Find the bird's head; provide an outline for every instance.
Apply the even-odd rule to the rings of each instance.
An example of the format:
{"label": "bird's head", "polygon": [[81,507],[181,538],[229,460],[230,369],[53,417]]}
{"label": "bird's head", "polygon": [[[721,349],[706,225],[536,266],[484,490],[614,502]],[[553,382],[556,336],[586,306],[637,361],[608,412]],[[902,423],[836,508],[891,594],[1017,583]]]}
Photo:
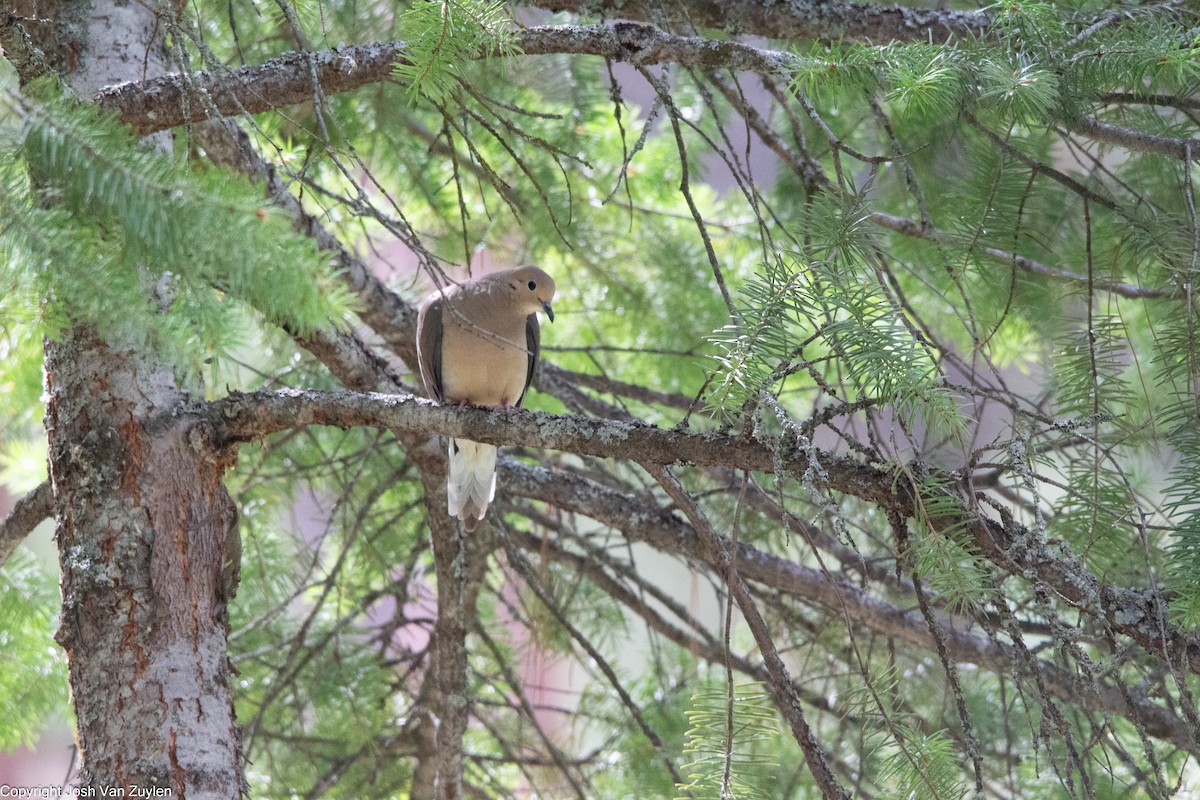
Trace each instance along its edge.
{"label": "bird's head", "polygon": [[513,292],[524,316],[543,310],[552,323],[555,318],[551,303],[555,294],[555,281],[545,272],[536,266],[524,266],[507,272],[505,276],[508,289]]}

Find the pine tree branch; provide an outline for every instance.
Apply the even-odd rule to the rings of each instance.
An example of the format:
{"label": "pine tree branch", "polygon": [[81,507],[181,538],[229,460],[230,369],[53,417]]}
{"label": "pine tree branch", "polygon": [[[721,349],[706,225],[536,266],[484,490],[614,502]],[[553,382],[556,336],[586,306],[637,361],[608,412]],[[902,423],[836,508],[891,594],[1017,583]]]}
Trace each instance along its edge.
{"label": "pine tree branch", "polygon": [[[114,111],[141,136],[185,124],[211,119],[214,112],[226,117],[259,113],[312,99],[314,77],[324,94],[337,93],[392,79],[393,64],[404,63],[404,42],[357,44],[323,51],[289,53],[257,66],[235,68],[221,73],[205,70],[185,76],[175,73],[144,81],[130,82],[102,89],[94,99],[103,108]],[[519,31],[515,44],[524,55],[587,54],[639,65],[670,63],[700,68],[788,75],[796,59],[784,53],[726,41],[667,33],[649,25],[621,22],[612,25],[535,27]],[[1184,139],[1154,135],[1084,117],[1073,124],[1071,129],[1083,136],[1136,151],[1194,160],[1200,157],[1200,139]],[[813,6],[818,14],[841,13],[853,8],[853,15],[877,21],[894,12],[904,31],[928,31],[924,21],[908,25],[907,17],[917,12],[909,9],[834,4]],[[721,3],[706,4],[704,13],[721,10],[721,20],[728,13]],[[639,16],[637,7],[622,5],[621,16]],[[956,12],[928,12],[935,15],[982,16]],[[809,38],[784,29],[780,37]],[[765,3],[747,2],[738,5],[765,9]],[[7,38],[22,41],[11,24]],[[566,7],[580,3],[546,3]],[[698,27],[721,27],[725,25],[702,24]]]}
{"label": "pine tree branch", "polygon": [[[305,210],[274,166],[257,152],[244,130],[226,119],[197,127],[195,135],[213,161],[230,167],[257,181],[266,182],[268,199],[291,215],[296,229],[311,237],[320,249],[333,255],[334,274],[358,299],[360,316],[406,364],[415,364],[415,337],[416,309],[380,281],[366,264],[342,244],[340,240],[323,226],[318,218]],[[373,383],[381,379],[396,386],[402,385],[386,364],[358,339],[348,334],[320,332],[301,344],[318,356],[326,354],[353,378],[345,385],[361,389],[382,390]]]}
{"label": "pine tree branch", "polygon": [[[753,106],[742,99],[724,79],[717,75],[709,74],[707,78],[739,112],[765,145],[774,153],[813,191],[839,191],[827,177],[819,164],[806,153],[796,151],[788,145]],[[982,246],[977,250],[1001,264],[1015,267],[1031,274],[1040,275],[1062,283],[1078,283],[1125,297],[1139,299],[1155,299],[1182,296],[1182,292],[1150,288],[1121,282],[1096,280],[1083,273],[1055,268],[1033,259],[992,247]],[[872,212],[868,219],[874,224],[905,236],[952,245],[952,237],[941,231],[924,226],[917,221],[881,212]]]}
{"label": "pine tree branch", "polygon": [[1194,97],[1159,94],[1144,94],[1129,92],[1111,92],[1104,95],[1099,99],[1106,104],[1137,105],[1155,105],[1183,110],[1200,110],[1200,97]]}
{"label": "pine tree branch", "polygon": [[768,0],[702,0],[698,2],[649,2],[635,0],[519,0],[523,3],[551,11],[564,11],[589,16],[635,20],[686,31],[707,28],[721,29],[731,34],[747,34],[779,39],[860,41],[881,44],[890,41],[946,42],[955,39],[986,36],[994,21],[993,15],[983,12],[911,8],[903,6],[832,1],[779,3]]}
{"label": "pine tree branch", "polygon": [[[520,511],[545,530],[561,534],[547,539],[515,528],[506,531],[505,536],[523,550],[564,565],[573,573],[584,577],[603,591],[616,602],[639,616],[649,629],[673,642],[683,650],[696,655],[715,665],[723,665],[727,661],[739,672],[757,681],[765,682],[768,674],[763,666],[740,654],[726,651],[722,643],[708,632],[702,623],[664,592],[654,593],[656,586],[648,583],[633,571],[623,569],[623,565],[611,563],[603,550],[588,550],[584,555],[561,545],[570,535],[550,519],[528,508]],[[845,713],[835,708],[828,696],[806,688],[799,682],[794,682],[795,691],[806,704],[825,713]],[[648,601],[645,594],[653,594],[654,600],[666,607],[677,618],[688,623],[695,632],[689,632],[670,622],[659,610],[659,606]],[[530,468],[511,460],[503,469],[525,471]],[[636,590],[609,572],[628,573],[621,576],[636,583]],[[700,559],[702,554],[689,548],[686,557]],[[622,496],[617,503],[623,504],[626,499]],[[687,543],[694,545],[694,538]]]}
{"label": "pine tree branch", "polygon": [[[999,263],[1014,266],[1028,273],[1043,276],[1062,283],[1077,283],[1125,297],[1139,299],[1157,299],[1183,296],[1181,292],[1149,288],[1121,282],[1090,279],[1086,274],[1055,268],[1033,259],[989,246],[979,246],[979,251]],[[880,212],[872,212],[869,218],[874,224],[903,235],[936,242],[953,243],[951,238],[942,231],[925,229],[916,221]]]}
{"label": "pine tree branch", "polygon": [[0,522],[0,568],[4,565],[18,546],[39,523],[53,515],[53,491],[49,481],[45,481],[18,500],[7,518]]}
{"label": "pine tree branch", "polygon": [[642,734],[651,745],[666,768],[675,784],[682,783],[682,779],[668,749],[652,725],[647,721],[638,704],[633,698],[609,662],[584,633],[567,617],[518,549],[511,547],[507,549],[509,565],[522,580],[525,587],[531,590],[555,620],[556,624],[574,640],[584,652],[588,659],[600,672]]}
{"label": "pine tree branch", "polygon": [[583,785],[587,780],[578,768],[587,759],[572,759],[559,747],[539,717],[538,712],[513,664],[506,656],[505,651],[489,634],[486,626],[477,620],[472,632],[492,656],[503,679],[504,692],[512,694],[512,707],[520,713],[523,718],[531,723],[538,738],[539,745],[550,756],[546,758],[535,757],[514,759],[515,763],[533,764],[556,767],[559,774],[569,783],[577,800],[587,800],[588,795]]}
{"label": "pine tree branch", "polygon": [[[739,436],[666,430],[640,422],[485,409],[442,406],[410,396],[359,393],[282,390],[278,392],[239,393],[185,410],[197,424],[192,430],[203,445],[219,451],[282,431],[309,425],[384,427],[400,434],[438,434],[503,446],[519,445],[663,466],[678,463],[774,473],[778,463],[787,475],[802,480],[812,464],[806,452],[793,451],[777,454],[764,442]],[[1002,522],[982,517],[931,520],[937,526],[963,526],[982,555],[1011,575],[1035,577],[1080,611],[1093,616],[1113,631],[1189,672],[1200,674],[1200,639],[1167,622],[1167,599],[1157,590],[1106,585],[1088,571],[1078,559],[1057,551],[1052,555],[1029,544],[1037,538],[1031,530],[1009,518]],[[912,519],[918,504],[912,489],[887,470],[824,451],[817,454],[827,487]]]}
{"label": "pine tree branch", "polygon": [[[222,116],[259,113],[312,99],[313,75],[324,94],[343,92],[390,79],[393,65],[404,60],[403,42],[352,45],[318,52],[289,53],[258,66],[235,68],[221,75],[205,70],[186,77],[174,73],[146,81],[131,82],[103,89],[95,98],[100,107],[117,112],[121,120],[142,136],[184,124],[210,119],[214,110]],[[593,55],[640,65],[671,63],[687,66],[786,75],[796,60],[783,53],[725,41],[671,34],[647,25],[622,22],[609,26],[556,26],[525,29],[518,34],[516,45],[526,55],[571,54]],[[1200,157],[1200,139],[1185,139],[1156,135],[1117,126],[1091,118],[1081,118],[1071,128],[1083,136],[1136,151],[1194,160]],[[861,7],[874,13],[897,12],[901,18],[913,10]]]}
{"label": "pine tree branch", "polygon": [[[126,83],[102,89],[94,99],[100,107],[117,113],[123,123],[130,125],[140,136],[188,123],[196,123],[212,118],[213,112],[226,117],[264,112],[313,99],[313,76],[325,95],[347,91],[371,84],[392,80],[392,66],[404,57],[403,42],[354,45],[313,52],[287,54],[253,67],[240,67],[219,73],[205,69],[186,76],[174,73],[151,80]],[[517,35],[515,45],[526,55],[582,54],[642,65],[666,63],[754,72],[787,73],[795,60],[787,54],[732,42],[669,34],[651,26],[620,22],[612,26],[557,26],[525,29]]]}
{"label": "pine tree branch", "polygon": [[[537,500],[571,513],[582,515],[623,533],[629,542],[646,542],[657,551],[707,563],[713,570],[718,566],[709,559],[693,526],[636,498],[599,485],[577,475],[525,465],[513,458],[500,458],[501,484],[505,493]],[[942,625],[944,646],[955,662],[975,664],[1001,676],[1013,675],[1015,670],[1037,676],[1048,693],[1059,700],[1085,703],[1099,711],[1138,720],[1149,734],[1200,756],[1200,746],[1190,725],[1169,710],[1143,698],[1127,698],[1117,686],[1096,681],[1081,693],[1076,677],[1050,661],[1038,660],[1026,665],[1013,647],[970,631],[973,622],[944,612],[936,612]],[[794,562],[740,541],[735,545],[722,535],[721,545],[736,555],[737,569],[746,579],[810,603],[886,637],[935,653],[937,644],[919,610],[892,605],[846,579]]]}
{"label": "pine tree branch", "polygon": [[1200,161],[1200,139],[1194,138],[1184,139],[1151,134],[1106,123],[1093,118],[1080,118],[1069,126],[1072,131],[1080,135],[1093,140],[1119,146],[1134,151],[1167,156],[1181,160]]}
{"label": "pine tree branch", "polygon": [[766,684],[779,711],[788,722],[794,737],[803,752],[810,772],[826,800],[840,799],[849,800],[850,796],[829,767],[828,756],[805,719],[799,697],[751,592],[737,568],[737,561],[727,544],[712,526],[693,498],[685,490],[668,468],[655,461],[640,463],[684,512],[697,534],[708,561],[724,581],[749,627],[761,654],[767,673]]}
{"label": "pine tree branch", "polygon": [[1123,209],[1112,199],[1098,194],[1067,174],[1035,159],[1014,146],[1009,140],[989,128],[981,122],[969,111],[963,111],[963,118],[973,127],[981,133],[999,149],[1025,164],[1029,169],[1058,183],[1070,191],[1100,206],[1123,216],[1128,216],[1128,212]]}
{"label": "pine tree branch", "polygon": [[402,55],[403,43],[395,42],[362,44],[313,52],[291,52],[256,66],[240,67],[220,72],[202,70],[186,76],[174,72],[151,80],[126,83],[102,89],[94,99],[101,108],[117,112],[122,122],[129,125],[140,135],[210,119],[214,110],[224,117],[252,114],[312,100],[314,75],[323,93],[333,94],[388,80],[393,63]]}

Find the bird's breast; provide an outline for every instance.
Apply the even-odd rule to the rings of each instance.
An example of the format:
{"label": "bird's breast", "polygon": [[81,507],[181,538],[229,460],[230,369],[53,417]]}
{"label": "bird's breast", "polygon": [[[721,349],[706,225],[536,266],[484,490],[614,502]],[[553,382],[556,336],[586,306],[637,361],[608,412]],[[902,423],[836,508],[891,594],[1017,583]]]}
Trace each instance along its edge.
{"label": "bird's breast", "polygon": [[528,369],[528,356],[524,320],[516,325],[468,325],[452,317],[444,322],[443,363],[443,384],[446,398],[449,402],[491,406],[514,405],[523,392]]}

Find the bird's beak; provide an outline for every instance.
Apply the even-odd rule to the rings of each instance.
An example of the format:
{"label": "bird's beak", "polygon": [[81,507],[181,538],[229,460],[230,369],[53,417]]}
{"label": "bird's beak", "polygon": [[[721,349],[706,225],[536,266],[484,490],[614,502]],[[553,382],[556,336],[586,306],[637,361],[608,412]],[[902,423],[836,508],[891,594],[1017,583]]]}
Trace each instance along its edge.
{"label": "bird's beak", "polygon": [[550,302],[546,301],[541,304],[548,317],[551,322],[555,321],[554,320],[554,312]]}

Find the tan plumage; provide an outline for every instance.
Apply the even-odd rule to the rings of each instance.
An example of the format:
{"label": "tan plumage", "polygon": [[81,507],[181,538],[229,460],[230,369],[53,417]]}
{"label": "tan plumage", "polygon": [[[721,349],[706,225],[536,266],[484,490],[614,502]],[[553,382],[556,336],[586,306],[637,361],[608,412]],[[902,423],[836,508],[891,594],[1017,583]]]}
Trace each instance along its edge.
{"label": "tan plumage", "polygon": [[[416,327],[419,370],[428,396],[443,403],[510,408],[520,405],[531,381],[540,349],[540,330],[536,314],[540,309],[553,321],[552,300],[556,291],[553,279],[538,267],[527,266],[492,274],[432,293],[421,306]],[[450,440],[447,490],[449,515],[462,519],[469,532],[483,516],[495,493],[496,447],[460,439]]]}

